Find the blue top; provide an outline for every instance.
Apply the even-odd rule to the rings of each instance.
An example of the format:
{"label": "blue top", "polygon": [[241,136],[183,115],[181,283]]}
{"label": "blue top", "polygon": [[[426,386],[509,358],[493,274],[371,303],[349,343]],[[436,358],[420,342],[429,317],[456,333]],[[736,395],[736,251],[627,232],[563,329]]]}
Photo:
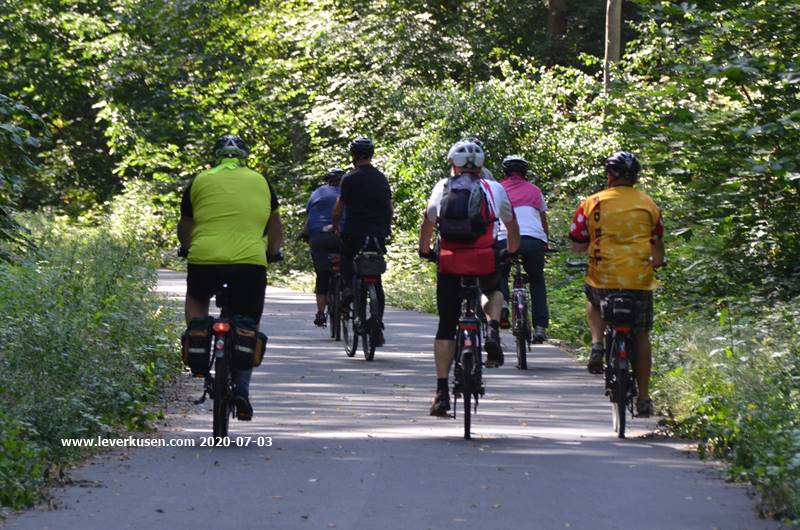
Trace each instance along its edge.
{"label": "blue top", "polygon": [[308,223],[309,235],[311,236],[322,232],[325,226],[332,224],[332,212],[339,195],[339,187],[326,184],[317,188],[312,194],[307,205]]}

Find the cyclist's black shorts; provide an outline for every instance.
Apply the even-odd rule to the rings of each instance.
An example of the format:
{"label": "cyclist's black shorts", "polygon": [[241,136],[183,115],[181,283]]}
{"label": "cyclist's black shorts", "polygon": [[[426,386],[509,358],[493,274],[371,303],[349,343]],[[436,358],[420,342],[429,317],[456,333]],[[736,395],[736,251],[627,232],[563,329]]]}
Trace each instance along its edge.
{"label": "cyclist's black shorts", "polygon": [[259,322],[263,312],[266,283],[266,267],[252,264],[211,265],[189,264],[187,278],[187,294],[196,300],[207,301],[218,292],[224,283],[228,283],[229,301],[229,308],[231,313],[249,317]]}
{"label": "cyclist's black shorts", "polygon": [[327,232],[322,232],[311,236],[309,242],[314,268],[317,273],[331,271],[331,263],[329,259],[329,254],[339,254],[342,240],[335,233]]}
{"label": "cyclist's black shorts", "polygon": [[[460,291],[460,276],[438,273],[437,278],[437,288],[436,293],[439,322],[436,336],[436,340],[455,340],[461,308]],[[502,278],[499,270],[492,274],[479,277],[480,288],[482,293],[486,294],[499,290]]]}
{"label": "cyclist's black shorts", "polygon": [[652,330],[654,318],[653,313],[653,292],[644,290],[603,289],[584,284],[584,290],[588,300],[593,306],[599,307],[603,299],[608,295],[614,293],[629,293],[634,296],[636,303],[636,313],[634,325],[634,330],[639,331],[648,331]]}

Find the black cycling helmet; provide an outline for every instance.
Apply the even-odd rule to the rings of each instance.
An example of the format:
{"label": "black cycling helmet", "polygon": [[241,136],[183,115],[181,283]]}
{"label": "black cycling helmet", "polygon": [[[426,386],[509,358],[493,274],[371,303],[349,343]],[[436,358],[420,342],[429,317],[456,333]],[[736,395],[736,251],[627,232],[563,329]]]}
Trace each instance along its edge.
{"label": "black cycling helmet", "polygon": [[359,159],[368,158],[372,158],[375,148],[371,139],[363,136],[359,136],[352,141],[349,148],[350,154]]}
{"label": "black cycling helmet", "polygon": [[337,167],[333,167],[328,169],[327,173],[323,177],[325,181],[329,182],[340,179],[345,174],[345,170]]}
{"label": "black cycling helmet", "polygon": [[522,157],[518,155],[507,155],[502,162],[502,167],[506,175],[512,172],[517,172],[527,176],[527,173],[529,166],[528,162]]}
{"label": "black cycling helmet", "polygon": [[238,158],[243,159],[248,157],[249,150],[246,144],[242,138],[236,135],[225,135],[217,140],[214,146],[214,155],[215,159],[219,159],[227,157],[232,158]]}
{"label": "black cycling helmet", "polygon": [[625,151],[619,151],[609,156],[605,161],[605,168],[606,172],[613,172],[620,178],[633,180],[637,179],[641,168],[640,164],[636,158],[632,153]]}

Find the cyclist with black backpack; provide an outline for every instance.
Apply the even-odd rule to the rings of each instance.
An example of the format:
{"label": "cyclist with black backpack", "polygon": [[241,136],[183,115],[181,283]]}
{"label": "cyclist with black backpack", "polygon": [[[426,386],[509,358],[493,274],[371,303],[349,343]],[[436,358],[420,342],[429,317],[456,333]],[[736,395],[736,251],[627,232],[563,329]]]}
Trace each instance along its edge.
{"label": "cyclist with black backpack", "polygon": [[451,176],[440,180],[435,186],[428,201],[420,229],[418,253],[422,257],[430,257],[430,246],[434,231],[438,227],[440,239],[437,280],[437,305],[439,321],[434,347],[437,382],[437,388],[430,412],[432,416],[447,416],[450,406],[448,379],[456,348],[455,340],[460,309],[459,289],[461,276],[477,276],[486,299],[483,309],[489,324],[489,333],[485,343],[487,356],[486,367],[497,367],[503,365],[503,354],[499,333],[499,321],[502,304],[502,296],[499,290],[501,277],[498,265],[499,258],[495,251],[495,224],[502,220],[508,231],[507,247],[501,253],[514,253],[519,245],[519,230],[510,201],[501,184],[480,177],[485,157],[483,149],[474,141],[458,141],[448,152],[448,162],[451,166]]}

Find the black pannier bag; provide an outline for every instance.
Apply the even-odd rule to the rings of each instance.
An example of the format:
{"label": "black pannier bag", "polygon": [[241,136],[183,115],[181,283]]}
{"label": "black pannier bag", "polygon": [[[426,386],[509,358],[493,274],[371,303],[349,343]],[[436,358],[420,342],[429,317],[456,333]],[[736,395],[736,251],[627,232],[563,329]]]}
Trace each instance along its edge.
{"label": "black pannier bag", "polygon": [[268,339],[266,335],[258,331],[257,326],[253,319],[236,315],[232,321],[232,346],[231,351],[233,366],[238,369],[244,370],[260,366],[262,362],[266,346]]}
{"label": "black pannier bag", "polygon": [[387,266],[382,254],[375,252],[363,252],[354,257],[354,264],[356,273],[361,276],[378,276],[382,274],[386,271]]}
{"label": "black pannier bag", "polygon": [[192,375],[197,377],[206,375],[209,372],[210,360],[213,317],[194,317],[190,322],[188,327],[184,333],[181,340],[182,344],[182,356],[184,364],[190,368]]}
{"label": "black pannier bag", "polygon": [[636,299],[631,293],[613,293],[606,296],[600,304],[601,316],[603,320],[612,325],[631,325],[634,323],[636,307]]}

